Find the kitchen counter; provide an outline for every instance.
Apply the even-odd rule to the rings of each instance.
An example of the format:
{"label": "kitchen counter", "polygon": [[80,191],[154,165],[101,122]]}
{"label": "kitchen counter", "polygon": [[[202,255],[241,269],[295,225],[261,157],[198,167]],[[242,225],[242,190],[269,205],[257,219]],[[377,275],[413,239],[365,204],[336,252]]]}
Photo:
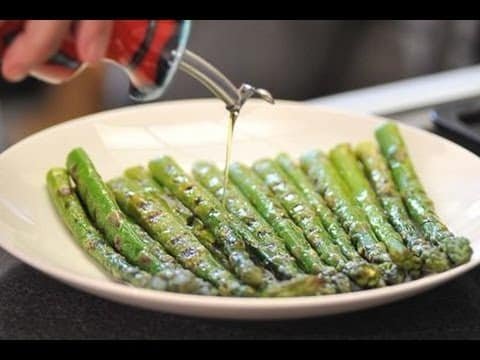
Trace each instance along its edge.
{"label": "kitchen counter", "polygon": [[[199,319],[141,310],[107,301],[76,290],[42,274],[0,250],[0,339],[228,339],[452,339],[456,338],[480,339],[480,268],[431,291],[406,300],[368,310],[347,314],[302,320],[246,322]],[[430,120],[430,107],[435,104],[480,95],[480,67],[473,67],[337,95],[309,101],[313,105],[327,105],[340,107],[350,110],[381,114],[412,125],[435,131]]]}

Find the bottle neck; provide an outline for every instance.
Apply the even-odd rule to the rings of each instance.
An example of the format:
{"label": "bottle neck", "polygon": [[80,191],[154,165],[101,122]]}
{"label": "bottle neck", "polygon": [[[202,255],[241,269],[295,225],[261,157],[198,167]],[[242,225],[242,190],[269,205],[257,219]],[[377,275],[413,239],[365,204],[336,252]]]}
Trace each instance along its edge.
{"label": "bottle neck", "polygon": [[240,102],[240,97],[239,92],[232,82],[217,69],[208,62],[199,56],[189,50],[185,50],[179,65],[179,69],[192,77],[198,81],[217,97],[223,101],[224,101],[228,109],[234,109]]}
{"label": "bottle neck", "polygon": [[254,88],[252,85],[244,84],[237,89],[230,80],[216,68],[200,56],[188,50],[185,50],[179,64],[179,69],[183,71],[198,81],[203,85],[215,96],[224,102],[228,111],[238,113],[245,102],[251,97],[255,95],[270,103],[274,103],[273,97],[267,90]]}

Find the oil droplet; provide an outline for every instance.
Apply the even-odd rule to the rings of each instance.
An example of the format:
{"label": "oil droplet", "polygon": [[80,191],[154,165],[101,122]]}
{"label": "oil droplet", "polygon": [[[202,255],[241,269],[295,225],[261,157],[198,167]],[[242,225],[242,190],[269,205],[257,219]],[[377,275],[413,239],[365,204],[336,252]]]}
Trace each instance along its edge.
{"label": "oil droplet", "polygon": [[229,115],[227,123],[227,130],[226,151],[224,169],[223,192],[222,204],[225,208],[226,202],[227,193],[227,189],[229,178],[229,168],[231,160],[232,146],[234,129],[236,121],[238,117],[239,113],[236,109],[231,111],[229,111]]}

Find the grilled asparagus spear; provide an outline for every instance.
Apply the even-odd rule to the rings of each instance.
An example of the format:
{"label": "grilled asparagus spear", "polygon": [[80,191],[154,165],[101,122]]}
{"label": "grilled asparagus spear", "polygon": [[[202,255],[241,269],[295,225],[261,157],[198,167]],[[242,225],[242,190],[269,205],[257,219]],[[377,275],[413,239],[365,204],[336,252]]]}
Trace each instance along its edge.
{"label": "grilled asparagus spear", "polygon": [[380,272],[376,268],[362,260],[358,261],[349,261],[343,254],[340,249],[331,239],[329,234],[324,228],[321,220],[317,215],[315,211],[303,196],[291,182],[283,170],[273,160],[265,159],[254,163],[253,168],[269,187],[279,201],[284,207],[295,222],[303,231],[305,236],[312,246],[319,254],[321,258],[325,263],[334,267],[338,270],[343,272],[361,287],[376,287],[380,279]]}
{"label": "grilled asparagus spear", "polygon": [[[153,174],[157,180],[166,186],[189,206],[191,206],[191,210],[210,228],[212,232],[226,243],[225,247],[230,246],[235,252],[230,251],[234,258],[239,246],[244,242],[236,243],[243,240],[248,244],[252,244],[255,240],[253,236],[243,224],[237,219],[230,215],[210,193],[190,179],[176,163],[170,157],[165,157],[149,163]],[[296,278],[283,282],[271,281],[268,272],[262,271],[262,281],[259,292],[259,296],[287,296],[294,293],[298,296],[308,295],[314,292],[319,295],[324,294],[331,294],[336,292],[335,285],[327,278],[317,281],[307,277]]]}
{"label": "grilled asparagus spear", "polygon": [[148,192],[152,196],[157,198],[167,203],[172,212],[177,215],[179,219],[184,219],[185,224],[192,225],[195,220],[195,215],[186,207],[173,195],[169,191],[154,180],[150,172],[144,166],[135,166],[129,168],[124,171],[124,176],[137,183],[142,187],[144,192]]}
{"label": "grilled asparagus spear", "polygon": [[334,165],[349,188],[353,197],[365,213],[378,239],[384,243],[394,263],[407,271],[411,272],[414,277],[419,277],[422,263],[421,259],[412,252],[403,244],[403,240],[388,221],[378,200],[355,156],[349,144],[344,143],[336,146],[330,152],[330,157]]}
{"label": "grilled asparagus spear", "polygon": [[[183,292],[201,292],[210,291],[214,293],[218,293],[211,285],[178,267],[172,266],[173,260],[166,262],[166,254],[159,246],[152,245],[152,240],[148,245],[145,238],[139,234],[138,230],[120,210],[108,188],[101,178],[85,151],[81,147],[71,151],[67,158],[67,167],[76,184],[79,195],[93,221],[102,232],[109,243],[113,247],[129,261],[152,274],[161,276],[167,280],[167,290]],[[160,258],[161,252],[165,257]]]}
{"label": "grilled asparagus spear", "polygon": [[287,280],[270,284],[264,289],[259,292],[259,297],[290,297],[303,296],[326,295],[335,293],[335,289],[321,277],[312,275],[299,274],[294,278]]}
{"label": "grilled asparagus spear", "polygon": [[383,275],[384,279],[387,284],[396,284],[402,282],[404,278],[404,274],[392,261],[383,243],[379,242],[368,221],[365,215],[356,204],[350,193],[348,188],[326,155],[319,151],[315,150],[304,154],[301,158],[301,166],[313,183],[314,187],[324,198],[329,206],[335,213],[350,237],[360,255],[369,261],[378,264],[383,271]]}
{"label": "grilled asparagus spear", "polygon": [[[228,211],[239,219],[246,225],[248,229],[255,237],[256,241],[253,245],[255,246],[255,251],[267,267],[271,268],[280,279],[288,279],[296,276],[302,272],[296,264],[295,259],[289,254],[282,241],[275,233],[271,227],[233,184],[229,183],[226,190],[226,200],[225,205]],[[214,195],[217,199],[222,200],[224,195],[223,178],[222,172],[214,165],[205,161],[201,161],[194,164],[192,172],[196,180]]]}
{"label": "grilled asparagus spear", "polygon": [[453,264],[458,265],[468,262],[470,259],[473,251],[467,238],[463,237],[456,237],[442,222],[438,215],[436,214],[432,200],[428,196],[417,175],[412,162],[409,156],[407,148],[396,124],[389,122],[376,129],[375,135],[383,154],[386,159],[392,173],[395,182],[410,215],[416,223],[421,229],[423,234],[426,239],[435,245],[440,247],[446,252]]}
{"label": "grilled asparagus spear", "polygon": [[173,255],[177,261],[200,277],[211,282],[219,289],[221,294],[248,295],[252,290],[243,285],[229,272],[219,264],[202,244],[198,241],[190,230],[181,223],[170,212],[166,203],[149,195],[137,184],[126,178],[111,179],[108,184],[113,192],[118,203],[122,210],[137,221],[151,236],[165,247],[169,253]]}
{"label": "grilled asparagus spear", "polygon": [[[180,260],[191,262],[191,258],[185,260],[184,256],[187,251],[190,255],[191,251],[198,250],[199,243],[195,244],[191,242],[182,248],[181,244],[176,238],[172,239],[172,233],[162,233],[162,226],[156,221],[150,221],[157,215],[156,211],[162,210],[168,213],[167,204],[155,197],[148,191],[127,179],[118,178],[108,182],[117,198],[119,203],[123,210],[141,222],[145,228],[149,229],[154,237],[160,241]],[[276,297],[299,296],[322,295],[330,294],[334,293],[334,289],[322,279],[314,276],[299,276],[289,281],[277,282],[273,277],[266,287],[257,292],[255,296],[266,297]],[[216,277],[213,282],[217,284],[222,289],[226,288],[222,284],[232,278],[231,274],[219,269],[208,275]],[[198,267],[201,271],[205,271],[206,267],[204,262],[197,264],[186,263],[186,266],[194,268]],[[169,230],[172,231],[172,223],[165,218],[165,222],[170,224]],[[137,204],[139,198],[145,200],[142,204]],[[231,290],[221,292],[227,295]],[[140,233],[144,231],[137,226]],[[153,241],[147,233],[146,237]],[[231,287],[230,282],[227,286]]]}
{"label": "grilled asparagus spear", "polygon": [[290,218],[281,205],[262,181],[251,169],[242,164],[235,163],[230,166],[230,176],[232,181],[237,185],[240,190],[250,201],[284,241],[287,248],[296,259],[306,272],[314,274],[319,273],[336,284],[338,292],[347,292],[351,290],[351,285],[349,280],[344,274],[336,272],[334,268],[324,265],[318,255],[305,238],[302,231]]}
{"label": "grilled asparagus spear", "polygon": [[437,273],[447,270],[450,266],[447,256],[441,249],[433,246],[425,240],[409,217],[404,205],[401,197],[396,188],[387,165],[384,159],[373,142],[367,141],[357,145],[356,150],[356,154],[363,164],[369,179],[391,223],[396,230],[402,237],[409,249],[422,259],[424,263],[422,269],[426,273]]}
{"label": "grilled asparagus spear", "polygon": [[265,285],[264,271],[253,262],[247,250],[244,240],[244,236],[241,232],[235,225],[235,219],[224,209],[219,201],[210,193],[191,179],[172,158],[165,156],[149,163],[150,170],[155,180],[167,188],[186,206],[208,226],[210,230],[222,245],[224,251],[227,255],[236,275],[243,281],[248,284],[256,287],[260,287]]}
{"label": "grilled asparagus spear", "polygon": [[166,290],[167,284],[165,280],[157,276],[153,276],[128,262],[124,257],[107,244],[105,240],[95,227],[91,223],[80,202],[70,182],[69,176],[66,170],[62,168],[52,168],[47,174],[47,186],[50,197],[58,214],[79,245],[84,250],[104,268],[114,279],[125,282],[137,287],[142,287],[160,290]]}
{"label": "grilled asparagus spear", "polygon": [[165,202],[180,222],[188,227],[194,234],[197,238],[212,254],[227,270],[232,270],[228,260],[216,243],[216,239],[199,218],[197,217],[166,189],[162,188],[151,176],[148,170],[141,166],[128,168],[124,173],[124,175],[131,180],[137,183],[142,187],[143,191],[160,200]]}
{"label": "grilled asparagus spear", "polygon": [[366,261],[358,254],[349,237],[336,217],[327,205],[325,201],[315,189],[312,183],[304,173],[287,154],[282,153],[277,156],[276,159],[277,164],[282,168],[296,186],[299,191],[303,194],[305,198],[316,212],[317,216],[320,217],[325,228],[329,233],[332,239],[340,248],[347,259],[358,262],[359,261]]}

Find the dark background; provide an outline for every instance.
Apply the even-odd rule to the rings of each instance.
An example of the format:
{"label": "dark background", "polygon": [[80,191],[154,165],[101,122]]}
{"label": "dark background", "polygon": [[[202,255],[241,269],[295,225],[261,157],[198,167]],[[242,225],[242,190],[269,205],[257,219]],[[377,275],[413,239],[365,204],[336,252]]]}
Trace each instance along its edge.
{"label": "dark background", "polygon": [[[214,64],[236,84],[246,82],[269,89],[277,99],[301,100],[470,65],[477,63],[480,55],[480,22],[476,20],[312,20],[292,21],[200,20],[194,22],[188,47]],[[38,130],[81,115],[131,104],[127,94],[128,89],[126,76],[118,69],[110,65],[90,69],[74,80],[64,85],[51,87],[30,79],[19,84],[0,83],[0,112],[3,116],[3,146],[9,145]],[[163,100],[212,96],[199,83],[179,72]]]}

